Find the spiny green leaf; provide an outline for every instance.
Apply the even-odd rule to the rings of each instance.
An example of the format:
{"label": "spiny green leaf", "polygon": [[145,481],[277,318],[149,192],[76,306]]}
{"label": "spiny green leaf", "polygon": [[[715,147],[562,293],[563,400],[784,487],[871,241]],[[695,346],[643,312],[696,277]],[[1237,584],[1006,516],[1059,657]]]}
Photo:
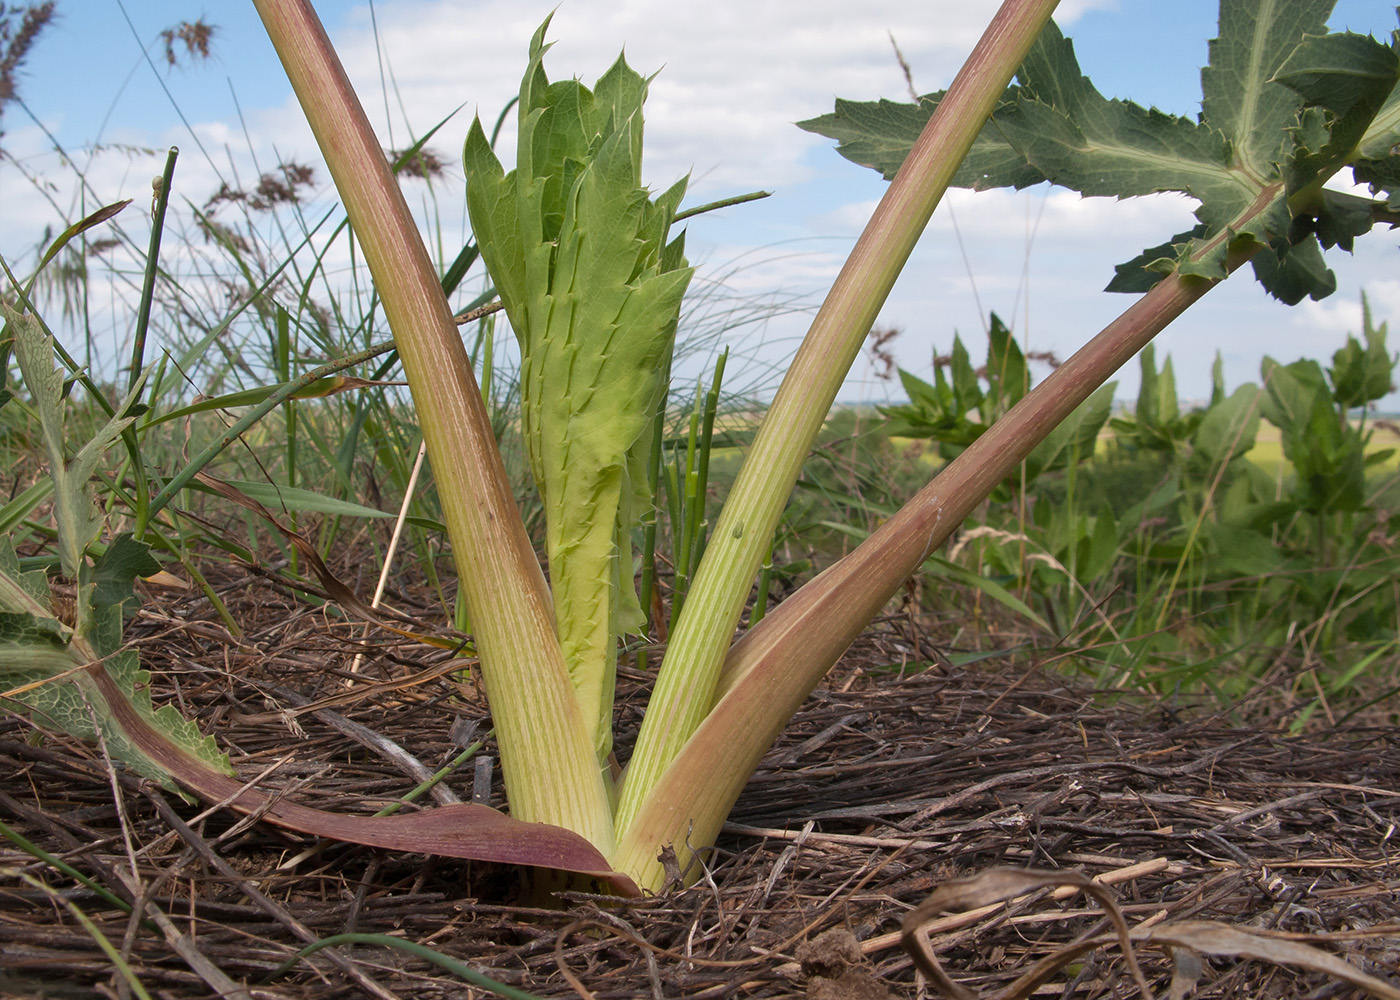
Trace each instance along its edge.
{"label": "spiny green leaf", "polygon": [[38,723],[87,740],[102,738],[110,756],[174,790],[173,777],[129,736],[91,671],[103,671],[138,715],[181,749],[214,768],[231,774],[225,757],[170,705],[156,711],[149,695],[149,674],[141,669],[136,651],[122,647],[122,603],[131,596],[134,577],[159,570],[143,544],[123,535],[109,545],[97,566],[88,565],[83,553],[99,536],[103,522],[89,491],[89,480],[104,450],[133,419],[125,415],[142,384],[141,379],[110,422],[70,458],[65,454],[63,377],[54,364],[52,342],[32,317],[18,315],[0,304],[10,330],[14,331],[16,354],[27,387],[40,414],[42,431],[49,457],[62,570],[77,582],[76,625],[70,631],[52,611],[47,581],[42,573],[22,573],[9,536],[0,536],[0,640],[0,689],[27,706]]}
{"label": "spiny green leaf", "polygon": [[1322,189],[1318,213],[1311,223],[1321,248],[1326,249],[1336,246],[1348,252],[1352,251],[1355,237],[1363,235],[1374,226],[1376,203],[1370,199],[1328,189]]}
{"label": "spiny green leaf", "polygon": [[[1400,211],[1400,122],[1400,73],[1396,66],[1400,35],[1398,31],[1390,47],[1385,47],[1367,38],[1347,43],[1348,47],[1363,48],[1362,58],[1368,65],[1368,71],[1358,79],[1345,76],[1339,83],[1324,77],[1316,81],[1304,81],[1319,88],[1316,99],[1344,121],[1336,129],[1338,137],[1328,148],[1334,159],[1350,160],[1355,181],[1387,194],[1387,209]],[[1339,96],[1330,99],[1320,88],[1329,85]],[[1390,89],[1386,89],[1386,70],[1390,72]],[[1354,140],[1355,148],[1348,151],[1346,144]],[[1338,242],[1345,249],[1350,249],[1349,243]],[[1357,140],[1357,129],[1365,129]],[[1325,192],[1331,198],[1339,197],[1331,192]],[[1327,104],[1328,99],[1334,101],[1335,107]]]}
{"label": "spiny green leaf", "polygon": [[[1173,269],[1211,279],[1223,278],[1227,244],[1206,245],[1210,237],[1227,230],[1267,244],[1287,233],[1291,220],[1281,190],[1265,210],[1257,209],[1264,178],[1277,174],[1277,167],[1259,174],[1242,161],[1232,133],[1207,116],[1198,122],[1102,96],[1081,73],[1071,45],[1052,23],[1046,28],[1019,74],[1023,85],[1019,101],[997,112],[996,120],[1009,142],[1053,182],[1088,195],[1132,196],[1177,190],[1199,200],[1200,236],[1173,246],[1171,254],[1150,251],[1134,262],[1151,273],[1133,275],[1127,264],[1110,288],[1118,291],[1131,277],[1134,287],[1148,286]],[[1273,85],[1292,100],[1295,115],[1300,100],[1287,89]],[[1231,54],[1237,47],[1229,44],[1211,51]],[[1276,142],[1285,142],[1281,130]]]}
{"label": "spiny green leaf", "polygon": [[151,554],[149,545],[135,539],[131,533],[122,533],[115,538],[93,565],[90,577],[93,588],[91,599],[96,606],[103,607],[120,606],[135,599],[133,582],[140,577],[148,577],[160,572],[161,565]]}
{"label": "spiny green leaf", "polygon": [[[140,716],[146,719],[151,727],[180,749],[218,771],[233,774],[226,755],[221,752],[212,737],[204,737],[193,722],[184,718],[173,705],[154,706],[150,694],[150,673],[140,667],[138,653],[134,650],[121,647],[121,615],[119,607],[103,608],[102,620],[94,631],[93,647],[98,654],[104,656],[103,667]],[[117,755],[139,771],[170,786],[170,775],[157,763],[145,764],[146,756],[120,727],[103,699],[104,735],[112,746],[114,740]],[[100,695],[95,690],[86,697],[89,705]]]}
{"label": "spiny green leaf", "polygon": [[[1202,72],[1203,110],[1198,122],[1102,96],[1082,74],[1071,45],[1052,23],[1043,31],[978,142],[986,166],[965,166],[952,183],[975,188],[1024,185],[1043,178],[1089,195],[1133,196],[1176,190],[1198,199],[1200,226],[1120,266],[1108,290],[1141,292],[1170,272],[1216,280],[1226,277],[1225,261],[1232,248],[1255,250],[1255,274],[1271,293],[1288,302],[1330,294],[1336,285],[1318,250],[1335,245],[1344,248],[1373,225],[1376,203],[1325,190],[1322,185],[1340,167],[1352,161],[1357,179],[1387,193],[1390,209],[1400,211],[1400,93],[1400,62],[1395,49],[1363,36],[1325,34],[1333,0],[1221,0],[1219,37],[1209,43],[1210,63]],[[842,154],[892,177],[941,95],[932,95],[915,104],[837,102],[836,112],[801,124],[836,139]]]}
{"label": "spiny green leaf", "polygon": [[40,570],[22,572],[14,550],[12,541],[8,535],[0,535],[0,609],[16,613],[52,617],[50,591],[45,574]]}
{"label": "spiny green leaf", "polygon": [[1261,179],[1277,175],[1278,164],[1286,158],[1286,131],[1293,123],[1299,107],[1298,96],[1273,78],[1305,35],[1326,33],[1326,22],[1335,0],[1221,0],[1218,37],[1209,43],[1209,63],[1202,72],[1202,117],[1231,138],[1239,165]]}
{"label": "spiny green leaf", "polygon": [[[800,128],[838,140],[838,153],[853,162],[876,169],[888,180],[893,178],[945,92],[922,96],[917,104],[906,104],[882,99],[876,102],[861,102],[837,99],[834,113],[796,123]],[[1007,186],[1020,189],[1043,182],[1046,178],[1009,145],[993,120],[981,131],[952,181],[952,185],[979,190]],[[1004,103],[1014,102],[1018,88],[1012,86]]]}
{"label": "spiny green leaf", "polygon": [[[1356,156],[1352,163],[1354,177],[1358,182],[1370,184],[1373,191],[1385,191],[1387,195],[1387,207],[1393,211],[1400,211],[1400,154],[1400,100],[1400,85],[1391,90],[1380,110],[1368,126],[1357,146]],[[1400,47],[1400,31],[1392,35],[1392,51]]]}
{"label": "spiny green leaf", "polygon": [[[1309,105],[1326,109],[1335,116],[1342,117],[1358,105],[1376,103],[1377,113],[1392,93],[1399,59],[1394,49],[1367,35],[1346,32],[1307,36],[1290,53],[1278,69],[1273,79],[1301,95]],[[1367,123],[1368,127],[1375,119],[1374,111]]]}
{"label": "spiny green leaf", "polygon": [[1317,189],[1316,179],[1330,176],[1355,156],[1357,148],[1400,81],[1400,58],[1393,49],[1365,36],[1347,33],[1306,37],[1280,69],[1276,79],[1299,94],[1307,105],[1293,130],[1294,151],[1283,172],[1291,195],[1298,192],[1310,197],[1314,229],[1323,248],[1338,245],[1350,252],[1354,236],[1367,232],[1372,224],[1373,203],[1354,196]]}
{"label": "spiny green leaf", "polygon": [[1360,183],[1368,184],[1373,191],[1384,191],[1387,197],[1386,204],[1387,209],[1393,212],[1400,211],[1400,157],[1392,156],[1385,159],[1357,159],[1352,166],[1355,179]]}
{"label": "spiny green leaf", "polygon": [[84,479],[70,475],[63,430],[65,399],[62,373],[54,366],[52,343],[32,315],[16,313],[0,302],[0,310],[14,339],[14,350],[24,384],[30,393],[40,417],[41,435],[50,465],[50,476],[55,483],[54,513],[59,529],[59,549],[63,573],[75,579],[81,550],[100,532],[100,520]]}
{"label": "spiny green leaf", "polygon": [[[48,614],[0,613],[0,689],[28,707],[37,724],[91,741],[101,736],[111,757],[174,790],[172,776],[128,735],[89,670],[102,670],[109,676],[136,713],[178,747],[221,773],[232,773],[227,760],[211,738],[202,737],[197,728],[169,705],[154,709],[149,692],[149,673],[140,668],[137,652],[121,647],[121,611],[119,605],[98,608],[90,619],[88,635],[68,635],[57,619]],[[0,564],[14,560],[7,539],[0,539]]]}
{"label": "spiny green leaf", "polygon": [[683,259],[683,239],[668,240],[669,227],[686,188],[684,179],[653,200],[640,181],[646,81],[619,58],[591,91],[575,80],[550,83],[543,69],[545,22],[531,41],[531,59],[520,88],[518,167],[505,173],[478,122],[472,126],[465,148],[468,208],[477,242],[521,347],[522,421],[532,472],[545,503],[547,546],[558,636],[586,717],[591,719],[600,760],[610,751],[613,680],[618,636],[642,622],[632,582],[631,530],[649,497],[644,474],[656,408],[662,399],[680,304],[692,272]]}
{"label": "spiny green leaf", "polygon": [[1052,22],[1046,27],[1018,74],[1023,86],[1018,101],[999,110],[995,121],[1012,146],[1053,182],[1088,195],[1129,196],[1179,190],[1199,199],[1224,199],[1235,205],[1247,204],[1254,192],[1230,171],[1230,146],[1227,137],[1209,126],[1128,102],[1104,98],[1081,72],[1071,44]]}
{"label": "spiny green leaf", "polygon": [[[1365,160],[1385,159],[1395,151],[1394,147],[1400,140],[1400,89],[1392,89],[1381,108],[1369,125],[1358,145],[1358,158]],[[1400,31],[1392,32],[1391,45],[1392,50],[1400,51]]]}
{"label": "spiny green leaf", "polygon": [[1321,299],[1333,293],[1336,288],[1336,276],[1327,266],[1317,241],[1310,240],[1292,244],[1285,244],[1271,252],[1259,253],[1250,262],[1257,279],[1277,298],[1289,305],[1296,304],[1306,297]]}
{"label": "spiny green leaf", "polygon": [[464,169],[468,178],[467,197],[474,237],[479,245],[491,245],[498,262],[490,273],[503,302],[524,303],[527,299],[523,261],[524,253],[516,195],[517,175],[514,170],[507,177],[492,148],[478,118],[473,120],[464,148]]}

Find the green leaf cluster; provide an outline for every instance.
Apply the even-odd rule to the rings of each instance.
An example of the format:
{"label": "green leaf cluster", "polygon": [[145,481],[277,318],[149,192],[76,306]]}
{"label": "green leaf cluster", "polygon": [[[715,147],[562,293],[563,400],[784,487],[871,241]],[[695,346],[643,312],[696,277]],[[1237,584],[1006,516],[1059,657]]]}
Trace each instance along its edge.
{"label": "green leaf cluster", "polygon": [[[898,374],[911,403],[880,408],[886,419],[885,433],[899,437],[936,439],[941,456],[948,460],[959,454],[1028,393],[1031,387],[1030,370],[1026,357],[1006,324],[993,312],[988,330],[987,362],[980,369],[974,368],[960,337],[956,336],[949,356],[935,365],[933,385],[901,368]],[[1047,436],[1028,456],[1021,472],[1007,481],[993,498],[1000,499],[1024,480],[1027,485],[1043,473],[1059,470],[1093,457],[1097,436],[1108,419],[1116,383],[1110,383],[1100,388]]]}
{"label": "green leaf cluster", "polygon": [[1374,325],[1369,305],[1363,295],[1363,333],[1366,343],[1364,349],[1354,336],[1349,335],[1345,346],[1333,355],[1333,367],[1328,370],[1336,403],[1342,409],[1361,407],[1381,399],[1395,389],[1392,379],[1396,360],[1387,352],[1386,341],[1388,324]]}
{"label": "green leaf cluster", "polygon": [[171,774],[131,739],[120,720],[127,707],[112,705],[93,679],[93,671],[105,671],[135,713],[178,748],[218,770],[231,773],[225,756],[171,705],[155,709],[149,691],[149,673],[141,669],[136,651],[122,646],[123,607],[134,598],[133,580],[160,570],[147,545],[124,533],[108,544],[94,562],[87,557],[102,532],[103,520],[89,486],[100,457],[133,419],[128,414],[142,381],[99,433],[70,456],[64,429],[65,392],[63,374],[55,365],[53,343],[33,316],[19,314],[0,303],[24,381],[37,411],[48,456],[61,569],[76,585],[73,620],[66,624],[56,611],[43,571],[22,571],[10,537],[0,538],[0,689],[25,706],[38,723],[84,739],[102,739],[110,757],[173,789]]}
{"label": "green leaf cluster", "polygon": [[[1150,343],[1139,353],[1140,387],[1132,417],[1113,418],[1111,424],[1118,439],[1134,448],[1175,453],[1190,437],[1202,415],[1201,410],[1183,415],[1179,408],[1172,360],[1168,356],[1159,372],[1156,365],[1154,347]],[[1218,396],[1219,363],[1217,359],[1216,375]]]}
{"label": "green leaf cluster", "polygon": [[[1385,547],[1398,522],[1388,511],[1377,466],[1393,458],[1393,449],[1375,449],[1363,406],[1390,392],[1396,359],[1387,351],[1386,332],[1363,306],[1364,329],[1333,354],[1330,368],[1305,359],[1285,366],[1266,358],[1261,381],[1227,391],[1217,356],[1209,404],[1193,408],[1178,399],[1171,358],[1158,364],[1150,349],[1141,353],[1142,387],[1136,405],[1110,421],[1112,437],[1100,441],[1092,460],[1065,466],[1062,475],[1038,477],[1025,492],[1003,488],[993,496],[983,523],[964,531],[962,544],[973,552],[940,574],[970,584],[1027,619],[1061,632],[1078,622],[1105,643],[1085,642],[1084,662],[1104,664],[1106,680],[1130,664],[1152,664],[1148,676],[1163,687],[1203,681],[1224,693],[1254,682],[1253,667],[1273,664],[1278,651],[1294,641],[1293,623],[1308,623],[1308,640],[1323,662],[1356,663],[1356,642],[1374,650],[1395,642],[1395,608],[1384,599],[1393,577],[1393,561]],[[1262,419],[1277,427],[1286,463],[1255,447]],[[1250,666],[1237,680],[1210,674],[1216,661]],[[1025,600],[1021,608],[1006,598],[1012,592]]]}
{"label": "green leaf cluster", "polygon": [[1206,407],[1183,411],[1178,400],[1173,362],[1169,355],[1158,369],[1153,345],[1149,345],[1139,354],[1140,376],[1139,393],[1132,412],[1109,420],[1117,448],[1131,455],[1154,453],[1172,460],[1185,457],[1187,470],[1195,477],[1208,480],[1221,465],[1226,465],[1245,455],[1254,447],[1260,418],[1257,387],[1246,383],[1227,395],[1223,375],[1223,362],[1218,352],[1212,367],[1212,394]]}
{"label": "green leaf cluster", "polygon": [[547,548],[558,636],[601,760],[610,751],[613,680],[618,636],[641,627],[642,618],[633,583],[632,530],[650,499],[646,474],[655,414],[664,396],[681,302],[692,273],[683,256],[683,235],[668,242],[668,231],[687,184],[684,179],[653,199],[641,183],[643,104],[649,83],[620,58],[590,90],[576,80],[549,82],[543,67],[547,19],[534,36],[520,93],[517,168],[505,173],[477,120],[464,145],[468,208],[476,240],[522,350],[522,422],[531,468],[546,509]]}
{"label": "green leaf cluster", "polygon": [[1300,510],[1315,515],[1359,511],[1365,506],[1366,468],[1389,459],[1391,450],[1367,452],[1371,432],[1349,418],[1351,409],[1380,398],[1391,391],[1395,359],[1386,351],[1386,326],[1373,327],[1368,306],[1364,311],[1365,349],[1353,335],[1333,357],[1333,367],[1325,371],[1315,360],[1301,360],[1285,366],[1265,357],[1262,367],[1266,390],[1260,402],[1264,417],[1280,428],[1285,457],[1293,464],[1296,475],[1293,498]]}
{"label": "green leaf cluster", "polygon": [[955,335],[951,353],[934,366],[935,383],[930,385],[903,369],[899,371],[901,382],[911,401],[910,405],[885,407],[882,411],[890,421],[889,432],[903,437],[933,438],[954,446],[967,446],[1030,390],[1030,374],[1026,358],[1011,332],[997,314],[992,313],[988,330],[988,351],[985,365],[976,370],[960,337]]}
{"label": "green leaf cluster", "polygon": [[[1108,290],[1142,292],[1171,272],[1223,279],[1230,249],[1253,249],[1255,275],[1271,294],[1289,303],[1334,292],[1335,278],[1322,260],[1323,248],[1344,247],[1396,207],[1400,157],[1392,151],[1400,140],[1399,47],[1359,35],[1326,33],[1333,0],[1221,0],[1219,36],[1209,45],[1209,64],[1202,70],[1202,111],[1196,120],[1104,97],[1081,72],[1071,44],[1052,22],[1042,33],[953,183],[975,189],[1052,182],[1090,196],[1129,197],[1173,190],[1199,200],[1198,225],[1120,265]],[[802,127],[838,140],[841,154],[892,177],[944,92],[922,97],[916,105],[838,100],[834,113],[801,123]],[[1325,190],[1323,183],[1346,164],[1385,198],[1377,201]]]}

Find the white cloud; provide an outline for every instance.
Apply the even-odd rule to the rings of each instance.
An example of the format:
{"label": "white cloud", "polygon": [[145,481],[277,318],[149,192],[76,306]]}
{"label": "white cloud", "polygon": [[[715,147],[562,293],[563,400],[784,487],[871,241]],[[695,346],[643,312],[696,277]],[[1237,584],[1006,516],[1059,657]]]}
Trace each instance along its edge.
{"label": "white cloud", "polygon": [[[1006,189],[979,191],[951,189],[929,223],[926,238],[951,236],[956,229],[980,242],[1009,241],[1018,244],[1043,245],[1112,233],[1116,241],[1148,240],[1154,245],[1196,224],[1192,215],[1196,202],[1182,195],[1166,194],[1118,200],[1110,198],[1085,198],[1069,190],[1042,185],[1019,192]],[[814,217],[811,224],[817,230],[856,236],[872,215],[877,202],[863,198]]]}
{"label": "white cloud", "polygon": [[[1192,215],[1196,202],[1181,195],[1162,194],[1120,200],[1098,197],[1086,198],[1066,189],[1040,187],[1017,193],[1003,188],[984,192],[950,191],[949,204],[957,211],[961,225],[976,224],[978,237],[1053,242],[1111,233],[1129,239],[1140,237],[1158,242],[1195,224]],[[948,219],[935,214],[935,225],[951,229]]]}
{"label": "white cloud", "polygon": [[[906,89],[887,34],[895,35],[923,90],[945,86],[995,11],[995,0],[972,0],[936,10],[904,0],[877,0],[854,7],[842,0],[813,0],[796,18],[790,5],[729,0],[662,7],[655,1],[565,0],[548,29],[554,45],[545,59],[551,78],[595,79],[625,46],[627,61],[642,74],[658,72],[647,107],[649,174],[655,186],[693,169],[698,189],[717,192],[792,184],[810,175],[803,156],[823,140],[794,128],[793,122],[825,112],[837,94],[900,97]],[[342,56],[373,115],[383,120],[378,69],[380,54],[394,75],[390,106],[413,108],[414,126],[421,131],[465,101],[488,125],[518,88],[530,36],[552,7],[552,0],[466,4],[452,0],[415,0],[377,6],[378,48],[365,16],[335,38]],[[460,138],[467,120],[449,130]]]}
{"label": "white cloud", "polygon": [[[1300,329],[1323,332],[1335,335],[1339,348],[1349,333],[1361,339],[1363,327],[1362,306],[1358,296],[1339,293],[1321,301],[1305,301],[1292,311],[1292,325]],[[1400,279],[1382,279],[1365,284],[1364,290],[1374,322],[1377,326],[1389,317],[1400,317]]]}

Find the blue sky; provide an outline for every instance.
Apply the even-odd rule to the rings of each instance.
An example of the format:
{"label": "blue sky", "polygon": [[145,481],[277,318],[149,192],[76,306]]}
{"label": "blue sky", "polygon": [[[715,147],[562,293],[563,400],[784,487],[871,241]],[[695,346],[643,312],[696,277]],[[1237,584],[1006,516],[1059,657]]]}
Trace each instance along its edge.
{"label": "blue sky", "polygon": [[[629,61],[644,73],[660,69],[648,106],[648,177],[656,188],[691,170],[695,202],[762,187],[776,191],[770,200],[696,220],[689,228],[690,258],[701,266],[699,285],[720,283],[719,303],[773,301],[814,308],[884,187],[876,175],[841,160],[825,141],[790,124],[830,110],[833,98],[904,97],[887,32],[898,40],[922,92],[945,86],[995,8],[991,0],[810,0],[802,5],[729,0],[684,5],[646,0],[563,0],[551,28],[550,75],[595,78],[625,45]],[[200,204],[224,179],[248,180],[285,157],[313,163],[318,158],[250,4],[202,6],[168,1],[59,0],[60,19],[35,48],[21,81],[21,96],[85,171],[99,201],[149,197],[149,177],[158,172],[167,144],[183,149],[175,191]],[[927,378],[932,354],[946,352],[956,329],[978,355],[985,313],[994,309],[1034,347],[1067,356],[1130,302],[1101,292],[1115,264],[1189,225],[1191,202],[1171,196],[1117,203],[1037,190],[949,194],[880,318],[903,332],[894,345],[901,363]],[[473,110],[490,121],[517,85],[530,34],[555,0],[384,0],[374,5],[336,0],[316,5],[386,143],[400,146],[465,104],[432,145],[454,161]],[[1395,236],[1377,231],[1352,256],[1333,255],[1340,291],[1327,300],[1290,309],[1268,300],[1244,272],[1212,294],[1158,341],[1175,358],[1182,396],[1203,396],[1214,351],[1223,352],[1229,384],[1256,379],[1261,356],[1327,358],[1360,323],[1359,294],[1366,288],[1378,320],[1400,314]],[[1199,67],[1216,26],[1214,0],[1065,0],[1058,15],[1087,72],[1103,92],[1187,115],[1199,109]],[[0,164],[0,253],[17,259],[77,204],[49,140],[14,109],[3,121],[5,148],[30,172],[59,182],[46,199],[10,164]],[[806,327],[800,311],[733,331],[728,340],[753,360],[753,379],[769,378]],[[168,71],[159,48],[159,30],[201,16],[218,27],[211,61]],[[411,190],[446,254],[464,237],[459,184],[445,183],[433,195]],[[1390,0],[1340,0],[1332,24],[1364,32],[1387,33],[1397,22]],[[876,380],[862,359],[843,396],[880,401],[898,389]],[[114,306],[109,333],[119,342],[129,320]],[[1135,395],[1135,365],[1120,378],[1120,396]],[[320,201],[334,200],[321,171]]]}

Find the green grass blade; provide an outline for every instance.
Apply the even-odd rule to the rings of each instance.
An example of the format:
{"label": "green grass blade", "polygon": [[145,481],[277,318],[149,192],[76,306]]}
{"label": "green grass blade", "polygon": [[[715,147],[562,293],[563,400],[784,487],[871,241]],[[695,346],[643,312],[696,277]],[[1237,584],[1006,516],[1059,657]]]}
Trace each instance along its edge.
{"label": "green grass blade", "polygon": [[756,594],[748,621],[750,629],[761,622],[767,612],[773,573],[773,546],[771,542],[761,564],[756,589]]}
{"label": "green grass blade", "polygon": [[7,876],[18,879],[47,894],[57,903],[63,906],[86,931],[111,962],[132,993],[141,1000],[152,1000],[150,995],[122,954],[83,911],[75,904],[68,900],[38,879],[19,871],[0,869]]}
{"label": "green grass blade", "polygon": [[677,223],[693,217],[713,211],[770,197],[772,192],[760,190],[707,203],[680,211],[676,215],[672,222]]}
{"label": "green grass blade", "polygon": [[62,859],[47,852],[27,839],[4,823],[0,821],[0,835],[9,840],[26,853],[76,881],[117,909],[124,913],[130,913],[132,908],[127,902]]}
{"label": "green grass blade", "polygon": [[0,534],[9,535],[32,512],[52,495],[54,487],[53,481],[50,477],[44,476],[0,508]]}
{"label": "green grass blade", "polygon": [[146,336],[149,326],[155,286],[159,269],[159,258],[165,218],[179,149],[171,146],[159,184],[154,194],[150,240],[145,262],[142,287],[138,307],[129,374],[128,391],[134,386],[144,366]]}
{"label": "green grass blade", "polygon": [[705,516],[708,492],[710,460],[713,448],[713,432],[718,409],[719,399],[728,353],[728,348],[717,359],[709,391],[705,394],[698,448],[698,464],[695,490],[698,501],[698,522],[692,547],[690,573],[693,577],[707,544],[706,529],[709,523]]}
{"label": "green grass blade", "polygon": [[953,581],[976,589],[1046,632],[1051,631],[1049,624],[1043,618],[1017,597],[997,582],[940,557],[931,557],[923,565],[936,567],[936,573]]}
{"label": "green grass blade", "polygon": [[263,982],[269,982],[285,974],[300,960],[324,948],[346,944],[365,944],[390,948],[424,959],[457,976],[465,982],[511,1000],[542,1000],[538,996],[496,981],[441,953],[418,943],[387,935],[367,933],[345,933],[322,939],[300,950],[295,957],[284,963],[266,977]]}
{"label": "green grass blade", "polygon": [[287,399],[320,380],[394,350],[395,344],[388,341],[311,370],[299,378],[284,384],[271,393],[260,403],[227,429],[220,437],[195,456],[177,475],[172,478],[152,501],[148,515],[153,518],[215,458],[246,431]]}

